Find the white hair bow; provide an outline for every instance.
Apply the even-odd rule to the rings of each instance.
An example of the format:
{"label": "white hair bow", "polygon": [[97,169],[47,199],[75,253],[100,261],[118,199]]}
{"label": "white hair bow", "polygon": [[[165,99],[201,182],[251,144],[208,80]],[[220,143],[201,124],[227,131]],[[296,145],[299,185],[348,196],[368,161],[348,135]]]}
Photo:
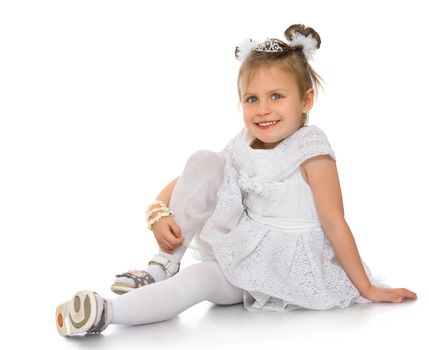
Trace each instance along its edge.
{"label": "white hair bow", "polygon": [[[253,51],[276,52],[283,51],[282,47],[276,42],[271,39],[267,38],[264,42],[260,43],[252,39],[246,39],[237,45],[235,52],[235,56],[238,61],[242,61]],[[307,60],[312,60],[315,53],[317,49],[317,41],[312,36],[312,34],[305,36],[298,32],[293,32],[291,40],[286,42],[289,46],[303,45],[303,52]]]}

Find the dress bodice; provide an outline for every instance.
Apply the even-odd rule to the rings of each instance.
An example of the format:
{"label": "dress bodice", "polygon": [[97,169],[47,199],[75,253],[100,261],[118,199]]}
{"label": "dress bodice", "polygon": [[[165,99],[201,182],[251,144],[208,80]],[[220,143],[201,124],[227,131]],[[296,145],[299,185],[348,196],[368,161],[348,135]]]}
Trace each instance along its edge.
{"label": "dress bodice", "polygon": [[328,154],[336,161],[335,154],[322,130],[314,125],[300,129],[282,141],[274,149],[254,149],[250,146],[253,138],[247,130],[243,130],[243,148],[236,147],[235,162],[239,175],[238,182],[242,195],[244,208],[263,218],[276,218],[296,220],[318,220],[318,216],[310,186],[303,178],[300,169],[300,164],[305,160],[313,156],[321,154]]}

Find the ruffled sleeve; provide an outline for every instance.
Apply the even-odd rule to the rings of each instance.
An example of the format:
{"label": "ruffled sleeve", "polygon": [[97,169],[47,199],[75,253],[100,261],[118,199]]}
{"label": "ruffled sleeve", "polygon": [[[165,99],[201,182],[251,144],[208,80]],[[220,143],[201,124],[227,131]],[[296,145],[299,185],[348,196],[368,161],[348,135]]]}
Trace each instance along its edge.
{"label": "ruffled sleeve", "polygon": [[335,162],[336,160],[335,153],[331,147],[327,137],[322,129],[314,125],[300,129],[295,138],[288,148],[287,151],[288,165],[285,171],[287,176],[288,175],[293,172],[305,161],[310,158],[320,155],[329,155]]}

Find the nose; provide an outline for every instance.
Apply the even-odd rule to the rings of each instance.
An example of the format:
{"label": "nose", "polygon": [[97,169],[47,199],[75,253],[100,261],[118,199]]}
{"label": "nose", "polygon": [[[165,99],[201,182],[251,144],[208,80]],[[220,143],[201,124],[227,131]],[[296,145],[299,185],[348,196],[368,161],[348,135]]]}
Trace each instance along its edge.
{"label": "nose", "polygon": [[260,99],[258,104],[257,115],[260,116],[264,116],[270,113],[271,111],[270,107],[270,103],[271,102]]}

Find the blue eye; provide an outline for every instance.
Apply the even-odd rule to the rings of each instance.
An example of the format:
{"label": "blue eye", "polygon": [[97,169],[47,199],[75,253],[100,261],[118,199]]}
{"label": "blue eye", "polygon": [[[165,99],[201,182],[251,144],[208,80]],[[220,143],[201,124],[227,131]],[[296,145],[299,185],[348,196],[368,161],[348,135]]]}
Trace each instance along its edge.
{"label": "blue eye", "polygon": [[[251,103],[256,102],[256,99],[258,99],[254,96],[251,96],[247,98],[246,102],[250,102]],[[276,96],[278,96],[278,98],[273,98],[273,100],[275,100],[283,98],[283,96],[277,93],[275,93],[271,95],[271,97]],[[255,99],[254,101],[248,101],[251,99]]]}

